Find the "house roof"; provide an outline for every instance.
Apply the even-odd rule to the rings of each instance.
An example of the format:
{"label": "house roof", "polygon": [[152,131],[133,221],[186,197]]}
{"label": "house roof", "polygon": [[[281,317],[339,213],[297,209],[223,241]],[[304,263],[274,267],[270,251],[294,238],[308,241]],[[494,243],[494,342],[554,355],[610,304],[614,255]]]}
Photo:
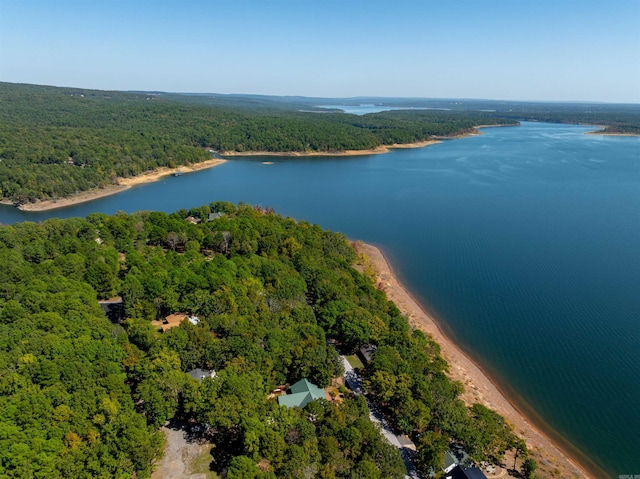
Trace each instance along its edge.
{"label": "house roof", "polygon": [[294,384],[290,387],[291,394],[278,397],[278,404],[289,407],[303,407],[307,404],[315,399],[322,399],[326,398],[325,390],[318,387],[306,379],[302,379]]}
{"label": "house roof", "polygon": [[118,323],[123,320],[125,316],[124,307],[122,300],[122,298],[118,297],[113,299],[98,301],[105,314],[109,319],[112,323]]}
{"label": "house roof", "polygon": [[450,451],[446,451],[444,455],[443,468],[445,472],[449,472],[450,471],[458,464],[458,460],[456,456]]}
{"label": "house roof", "polygon": [[312,394],[314,397],[314,399],[323,398],[325,397],[324,389],[320,388],[309,381],[305,378],[297,382],[290,387],[290,389],[293,394],[297,393],[306,392]]}
{"label": "house roof", "polygon": [[484,473],[479,469],[474,467],[470,467],[456,466],[451,472],[451,476],[446,477],[452,477],[452,479],[487,479]]}
{"label": "house roof", "polygon": [[369,363],[371,361],[373,354],[377,350],[377,346],[372,344],[366,344],[361,346],[359,350],[361,354],[365,361],[365,362]]}

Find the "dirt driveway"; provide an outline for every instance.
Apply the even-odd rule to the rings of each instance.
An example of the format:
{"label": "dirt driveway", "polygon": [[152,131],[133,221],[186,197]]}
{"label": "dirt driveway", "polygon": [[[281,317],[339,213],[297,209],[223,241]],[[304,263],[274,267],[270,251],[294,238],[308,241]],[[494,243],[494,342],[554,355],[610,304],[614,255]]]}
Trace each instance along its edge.
{"label": "dirt driveway", "polygon": [[165,454],[162,460],[155,465],[151,479],[213,479],[219,477],[213,472],[209,471],[209,464],[212,459],[210,452],[212,445],[208,443],[191,439],[185,430],[183,424],[171,424],[161,429],[165,435],[166,439]]}

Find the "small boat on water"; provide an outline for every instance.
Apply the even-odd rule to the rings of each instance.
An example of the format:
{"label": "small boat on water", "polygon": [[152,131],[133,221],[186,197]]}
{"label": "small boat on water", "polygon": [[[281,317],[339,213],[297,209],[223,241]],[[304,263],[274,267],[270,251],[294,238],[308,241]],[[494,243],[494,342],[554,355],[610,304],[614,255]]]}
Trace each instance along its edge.
{"label": "small boat on water", "polygon": [[177,172],[173,172],[172,175],[172,176],[176,177],[181,176],[184,174],[180,171],[175,171]]}

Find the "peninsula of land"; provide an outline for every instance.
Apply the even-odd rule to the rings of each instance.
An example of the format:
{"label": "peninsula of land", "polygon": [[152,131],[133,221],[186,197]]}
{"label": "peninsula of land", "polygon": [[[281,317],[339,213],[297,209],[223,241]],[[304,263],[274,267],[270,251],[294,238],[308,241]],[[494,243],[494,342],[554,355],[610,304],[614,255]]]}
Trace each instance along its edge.
{"label": "peninsula of land", "polygon": [[54,200],[42,200],[32,203],[20,204],[17,208],[23,211],[30,211],[35,212],[53,210],[91,201],[119,193],[135,186],[157,181],[165,177],[176,173],[185,174],[210,168],[223,164],[226,160],[216,158],[178,168],[170,168],[164,167],[152,170],[139,175],[127,178],[118,178],[116,184],[77,193],[71,196]]}
{"label": "peninsula of land", "polygon": [[236,151],[222,152],[219,154],[225,157],[248,156],[266,156],[289,157],[333,157],[356,156],[363,156],[375,154],[382,154],[387,153],[393,149],[402,149],[419,148],[443,142],[439,139],[437,140],[427,140],[403,144],[381,145],[377,147],[368,149],[358,150],[328,151],[283,151],[279,152],[269,151],[250,151],[244,152]]}
{"label": "peninsula of land", "polygon": [[[67,207],[95,200],[122,192],[132,187],[157,181],[167,176],[178,173],[184,174],[219,166],[227,161],[222,158],[214,158],[202,162],[176,168],[163,167],[148,171],[139,175],[126,178],[118,178],[117,183],[100,188],[80,192],[71,196],[57,199],[38,200],[34,202],[22,204],[16,207],[21,211],[40,212]],[[419,148],[439,143],[443,140],[427,140],[405,144],[396,144],[364,150],[350,150],[330,152],[272,152],[264,151],[230,152],[219,153],[225,157],[248,156],[305,157],[354,156],[362,156],[387,153],[393,149]],[[478,132],[474,132],[464,136],[469,136]],[[4,204],[11,204],[9,201]]]}
{"label": "peninsula of land", "polygon": [[[363,156],[387,153],[394,149],[405,149],[420,148],[441,143],[447,140],[459,139],[482,134],[481,128],[514,126],[518,125],[478,125],[463,133],[453,136],[407,143],[396,143],[389,145],[383,145],[373,148],[361,150],[326,151],[242,151],[222,151],[214,153],[222,158],[214,158],[201,162],[175,168],[162,167],[148,171],[138,175],[125,178],[118,177],[115,184],[76,193],[64,198],[40,200],[22,204],[16,207],[21,211],[40,212],[67,207],[95,200],[122,192],[132,187],[157,181],[165,177],[179,172],[180,174],[203,170],[223,164],[226,160],[224,158],[240,157],[337,157]],[[5,201],[4,204],[12,204]]]}
{"label": "peninsula of land", "polygon": [[440,345],[442,355],[449,364],[449,375],[451,379],[461,382],[465,388],[462,398],[467,404],[480,403],[502,415],[514,428],[515,432],[525,439],[531,456],[538,462],[541,472],[550,477],[577,478],[592,478],[601,477],[597,472],[588,471],[537,427],[522,413],[515,407],[513,403],[485,373],[450,339],[445,335],[434,318],[425,311],[398,280],[382,251],[373,245],[358,242],[355,246],[359,253],[363,253],[368,259],[369,266],[373,269],[377,277],[378,287],[382,289],[408,319],[411,326],[421,330],[432,337]]}
{"label": "peninsula of land", "polygon": [[598,130],[585,132],[585,134],[592,135],[611,136],[634,137],[639,137],[640,133],[630,132],[631,133],[615,132],[610,132],[603,129],[604,130]]}
{"label": "peninsula of land", "polygon": [[[207,161],[218,152],[224,152],[229,156],[256,155],[265,156],[348,156],[381,153],[395,145],[424,146],[426,140],[448,139],[474,131],[474,124],[517,124],[517,120],[501,118],[481,111],[396,111],[363,116],[335,113],[327,115],[300,112],[302,103],[252,102],[249,109],[243,99],[220,103],[199,97],[77,89],[0,83],[0,129],[3,139],[0,155],[0,200],[7,204],[24,205],[23,209],[36,210],[84,201],[121,191],[126,182],[117,179],[138,176],[159,167],[178,168]],[[75,196],[78,192],[103,191]],[[66,204],[60,198],[72,198]]]}

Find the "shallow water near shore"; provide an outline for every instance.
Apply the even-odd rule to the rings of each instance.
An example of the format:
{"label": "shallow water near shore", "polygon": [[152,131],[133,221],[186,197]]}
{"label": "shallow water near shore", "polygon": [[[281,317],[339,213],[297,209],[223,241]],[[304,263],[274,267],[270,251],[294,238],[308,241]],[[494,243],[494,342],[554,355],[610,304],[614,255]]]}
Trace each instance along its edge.
{"label": "shallow water near shore", "polygon": [[260,158],[235,158],[216,168],[136,187],[119,194],[64,209],[40,213],[25,213],[0,204],[0,222],[37,221],[50,217],[84,216],[93,211],[175,210],[222,200],[271,206],[281,214],[303,219],[381,246],[406,286],[445,324],[447,330],[483,366],[522,397],[552,427],[615,478],[620,474],[640,474],[640,408],[637,401],[640,396],[640,139],[585,135],[592,127],[524,122],[520,127],[484,129],[482,135],[412,150],[396,150],[383,155],[337,158],[269,158],[270,165]]}

